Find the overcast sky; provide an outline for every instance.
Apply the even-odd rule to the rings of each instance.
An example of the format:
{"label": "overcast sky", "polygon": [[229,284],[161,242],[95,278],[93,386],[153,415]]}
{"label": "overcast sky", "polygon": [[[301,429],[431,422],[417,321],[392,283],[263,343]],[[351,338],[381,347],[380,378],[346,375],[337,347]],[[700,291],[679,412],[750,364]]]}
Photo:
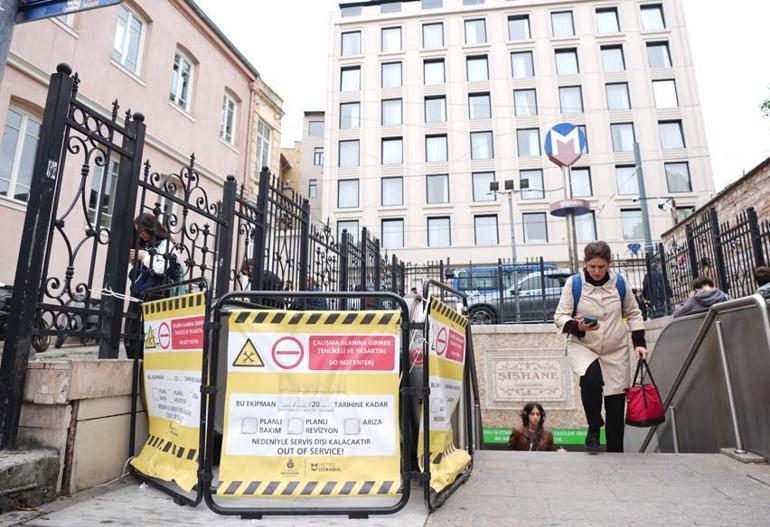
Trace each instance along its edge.
{"label": "overcast sky", "polygon": [[[681,0],[684,4],[717,190],[733,181],[770,155],[770,118],[761,118],[759,104],[769,94],[770,70],[766,41],[770,16],[770,0],[732,0],[727,8],[724,2],[700,0]],[[265,81],[283,98],[285,114],[282,125],[282,146],[293,146],[293,141],[301,139],[303,112],[307,110],[323,110],[325,105],[330,13],[338,7],[340,1],[324,0],[197,0],[197,2],[260,72]]]}

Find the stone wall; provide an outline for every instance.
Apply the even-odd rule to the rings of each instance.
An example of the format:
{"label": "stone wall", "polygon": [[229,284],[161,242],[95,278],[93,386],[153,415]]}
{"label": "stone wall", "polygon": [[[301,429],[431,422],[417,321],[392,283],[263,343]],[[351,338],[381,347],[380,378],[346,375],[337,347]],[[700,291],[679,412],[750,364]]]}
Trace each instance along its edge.
{"label": "stone wall", "polygon": [[[582,429],[586,427],[579,389],[579,379],[572,371],[565,353],[565,338],[559,334],[553,324],[472,326],[474,351],[481,402],[483,428],[510,428],[520,422],[519,413],[524,404],[529,401],[539,401],[547,411],[547,428],[568,429]],[[646,321],[648,347],[652,350],[662,330],[667,326],[671,319],[667,318]],[[635,368],[636,364],[633,359],[630,367]]]}
{"label": "stone wall", "polygon": [[685,238],[685,226],[695,220],[700,220],[712,208],[716,209],[721,222],[728,220],[733,221],[738,214],[750,207],[754,208],[760,220],[770,219],[770,158],[768,158],[738,180],[729,185],[697,210],[685,220],[662,234],[663,241],[667,246],[673,239],[681,243]]}

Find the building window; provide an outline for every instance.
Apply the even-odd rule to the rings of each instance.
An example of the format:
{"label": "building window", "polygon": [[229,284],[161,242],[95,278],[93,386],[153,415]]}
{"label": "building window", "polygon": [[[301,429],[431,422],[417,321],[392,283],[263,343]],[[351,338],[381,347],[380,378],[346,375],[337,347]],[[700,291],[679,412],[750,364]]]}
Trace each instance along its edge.
{"label": "building window", "polygon": [[499,243],[498,234],[498,226],[497,215],[478,215],[474,217],[474,223],[475,245],[479,246],[486,245],[496,245]]}
{"label": "building window", "polygon": [[339,141],[339,168],[345,168],[355,167],[359,166],[359,140],[346,140],[344,141]]}
{"label": "building window", "polygon": [[351,237],[351,243],[357,244],[359,240],[359,224],[358,220],[343,220],[337,222],[337,238],[341,244],[343,237],[343,233],[345,233]]}
{"label": "building window", "polygon": [[685,144],[683,136],[682,125],[682,121],[659,121],[659,127],[661,146],[663,150],[674,149],[681,149],[685,148]]}
{"label": "building window", "polygon": [[341,78],[340,89],[342,92],[353,91],[360,91],[361,87],[361,70],[360,66],[355,66],[353,67],[347,67],[341,68]]}
{"label": "building window", "polygon": [[528,15],[508,16],[508,22],[509,40],[514,41],[529,40],[531,39],[530,24]]}
{"label": "building window", "polygon": [[601,46],[601,52],[602,68],[605,73],[610,73],[624,71],[625,69],[625,63],[622,45],[614,45],[610,46]]}
{"label": "building window", "polygon": [[443,23],[431,23],[429,24],[423,24],[422,28],[423,46],[424,49],[432,49],[441,48],[444,46]]}
{"label": "building window", "polygon": [[393,1],[395,2],[381,3],[380,8],[381,13],[385,13],[400,12],[401,10],[401,1]]}
{"label": "building window", "polygon": [[544,187],[543,174],[542,170],[536,169],[538,170],[520,170],[520,176],[519,187],[521,190],[521,200],[544,199]]}
{"label": "building window", "polygon": [[222,110],[220,128],[220,138],[230,144],[234,144],[234,137],[236,117],[237,104],[234,98],[226,93],[223,96]]}
{"label": "building window", "polygon": [[663,31],[666,27],[662,4],[649,4],[640,6],[641,17],[642,19],[642,24],[644,31]]}
{"label": "building window", "polygon": [[400,206],[404,204],[403,195],[403,177],[387,177],[381,179],[381,202],[382,206]]}
{"label": "building window", "polygon": [[443,0],[421,0],[421,8],[424,9],[434,9],[443,7]]}
{"label": "building window", "polygon": [[620,32],[617,8],[613,7],[608,8],[602,8],[596,9],[597,30],[598,34],[616,33]]}
{"label": "building window", "polygon": [[561,110],[562,115],[583,113],[582,91],[580,86],[559,87],[559,94]]}
{"label": "building window", "polygon": [[430,135],[426,137],[426,162],[430,163],[441,162],[445,162],[448,160],[447,135]]}
{"label": "building window", "polygon": [[433,123],[446,122],[446,96],[436,96],[434,97],[426,97],[424,103],[424,115],[426,123]]}
{"label": "building window", "polygon": [[385,99],[381,101],[381,122],[382,126],[402,125],[402,99],[398,99]]}
{"label": "building window", "polygon": [[639,240],[644,238],[644,233],[640,209],[623,209],[621,212],[621,216],[623,232],[623,240]]}
{"label": "building window", "polygon": [[97,228],[110,228],[112,213],[114,206],[114,192],[116,187],[119,169],[119,160],[110,158],[106,182],[102,182],[106,167],[98,165],[94,166],[91,191],[89,196],[88,215],[91,222],[96,222],[97,216],[97,211],[101,210],[101,217]]}
{"label": "building window", "polygon": [[403,140],[400,136],[396,138],[383,138],[381,142],[381,148],[382,164],[384,165],[403,164]]}
{"label": "building window", "polygon": [[577,128],[581,130],[586,140],[585,145],[581,152],[583,154],[587,154],[589,153],[588,140],[586,125],[577,125]]}
{"label": "building window", "polygon": [[267,123],[261,119],[259,119],[258,124],[257,147],[257,159],[260,164],[259,168],[270,166],[270,146],[271,130]]}
{"label": "building window", "polygon": [[595,217],[595,211],[591,211],[586,214],[575,216],[575,220],[576,238],[578,242],[589,242],[597,240],[597,235]]}
{"label": "building window", "polygon": [[324,133],[324,121],[308,121],[308,135],[311,136],[323,137]]}
{"label": "building window", "polygon": [[192,61],[181,52],[178,49],[175,53],[173,67],[171,88],[169,98],[173,102],[185,111],[189,111],[191,97],[190,96],[192,84],[193,68]]}
{"label": "building window", "polygon": [[662,80],[652,81],[653,88],[656,106],[659,109],[674,108],[679,106],[679,104],[675,80],[671,79],[672,80]]}
{"label": "building window", "polygon": [[611,124],[611,132],[613,148],[613,152],[629,152],[633,151],[633,146],[635,139],[634,127],[632,123],[618,123],[616,124]]}
{"label": "building window", "polygon": [[424,60],[424,84],[426,85],[445,84],[445,64],[444,59],[437,59],[433,60]]}
{"label": "building window", "polygon": [[400,87],[402,86],[402,62],[393,62],[391,63],[381,63],[381,86],[383,89]]}
{"label": "building window", "polygon": [[524,213],[522,215],[524,235],[524,243],[531,244],[548,242],[547,225],[546,213]]}
{"label": "building window", "polygon": [[398,219],[383,219],[381,223],[381,230],[382,234],[381,241],[381,247],[384,249],[392,249],[403,248],[404,244],[404,220],[400,218]]}
{"label": "building window", "polygon": [[118,19],[112,55],[113,59],[135,74],[139,74],[142,55],[142,47],[145,28],[144,21],[132,10],[123,3],[118,12]]}
{"label": "building window", "polygon": [[483,19],[477,19],[473,20],[465,20],[465,41],[466,45],[482,44],[487,42],[485,20]]}
{"label": "building window", "polygon": [[578,57],[576,48],[571,48],[569,49],[560,49],[555,51],[557,75],[571,75],[579,73],[579,68]]}
{"label": "building window", "polygon": [[586,167],[581,167],[579,168],[572,168],[570,172],[571,178],[571,189],[573,198],[592,197],[592,186],[590,168]]}
{"label": "building window", "polygon": [[312,199],[317,198],[318,194],[318,184],[317,179],[309,179],[308,186],[308,197]]}
{"label": "building window", "polygon": [[515,117],[525,117],[536,116],[538,112],[537,107],[536,89],[527,89],[525,90],[514,90],[514,101]]}
{"label": "building window", "polygon": [[495,172],[477,172],[472,174],[473,200],[475,202],[487,202],[496,200],[495,194],[490,191],[490,183],[495,180]]}
{"label": "building window", "polygon": [[360,127],[360,102],[353,102],[351,103],[341,103],[340,106],[340,124],[339,122],[340,129],[356,129]]}
{"label": "building window", "polygon": [[343,32],[341,35],[341,56],[345,57],[348,56],[355,56],[361,54],[361,31],[353,31],[351,32]]}
{"label": "building window", "polygon": [[695,210],[695,206],[676,206],[676,213],[677,223],[684,221],[688,217],[693,214]]}
{"label": "building window", "polygon": [[393,27],[389,28],[381,28],[381,52],[396,52],[401,51],[402,47],[401,42],[401,27]]}
{"label": "building window", "polygon": [[627,83],[608,83],[606,86],[607,106],[609,111],[630,110],[631,107],[629,92]]}
{"label": "building window", "polygon": [[313,164],[316,166],[322,166],[324,161],[324,148],[322,147],[314,147],[314,158]]}
{"label": "building window", "polygon": [[517,129],[517,144],[519,157],[537,156],[541,156],[539,133],[539,129],[535,128],[531,129]]}
{"label": "building window", "polygon": [[632,165],[625,166],[615,166],[617,186],[617,193],[620,195],[637,195],[639,191],[637,176],[636,167]]}
{"label": "building window", "polygon": [[463,4],[464,6],[475,5],[483,5],[485,0],[463,0]]}
{"label": "building window", "polygon": [[468,98],[469,100],[469,114],[471,120],[486,119],[491,119],[491,102],[489,93],[478,93],[476,94],[470,94]]}
{"label": "building window", "polygon": [[471,160],[486,160],[494,158],[494,152],[492,132],[490,131],[484,131],[480,132],[471,132]]}
{"label": "building window", "polygon": [[467,70],[467,78],[468,82],[477,81],[489,80],[487,56],[471,56],[466,58]]}
{"label": "building window", "polygon": [[562,12],[555,12],[551,13],[552,34],[554,38],[558,38],[573,37],[575,34],[573,18],[573,15],[571,11],[564,11]]}
{"label": "building window", "polygon": [[359,208],[359,179],[345,179],[338,181],[338,193],[337,200],[338,198],[337,208]]}
{"label": "building window", "polygon": [[667,42],[651,42],[646,44],[648,59],[648,64],[650,68],[672,68],[669,46]]}
{"label": "building window", "polygon": [[448,174],[433,174],[426,176],[426,199],[428,204],[434,204],[449,203],[449,178]]}
{"label": "building window", "polygon": [[341,17],[346,18],[344,17],[360,16],[362,12],[361,5],[357,6],[341,7],[340,8]]}
{"label": "building window", "polygon": [[511,53],[511,65],[513,78],[526,78],[533,77],[534,75],[533,55],[532,51],[526,51],[522,52],[515,52]]}
{"label": "building window", "polygon": [[690,177],[689,166],[687,162],[678,162],[674,163],[665,163],[665,169],[668,191],[672,193],[692,192],[691,179]]}
{"label": "building window", "polygon": [[448,247],[451,243],[451,225],[449,217],[433,217],[427,219],[428,229],[428,247]]}

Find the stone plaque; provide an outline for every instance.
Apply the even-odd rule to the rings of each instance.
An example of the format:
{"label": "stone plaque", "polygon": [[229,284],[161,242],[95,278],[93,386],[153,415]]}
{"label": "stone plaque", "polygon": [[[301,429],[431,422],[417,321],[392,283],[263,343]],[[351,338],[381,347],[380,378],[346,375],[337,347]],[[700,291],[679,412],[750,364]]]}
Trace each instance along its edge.
{"label": "stone plaque", "polygon": [[519,409],[528,402],[535,401],[542,403],[547,409],[571,409],[575,407],[574,394],[574,378],[567,358],[564,354],[564,350],[488,350],[486,357],[486,369],[487,407],[491,409]]}

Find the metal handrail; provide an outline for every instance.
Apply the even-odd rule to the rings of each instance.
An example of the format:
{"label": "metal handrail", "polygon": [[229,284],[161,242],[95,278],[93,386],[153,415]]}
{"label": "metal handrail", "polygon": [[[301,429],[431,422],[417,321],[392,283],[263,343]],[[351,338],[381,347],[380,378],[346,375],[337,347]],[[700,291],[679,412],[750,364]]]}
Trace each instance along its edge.
{"label": "metal handrail", "polygon": [[[664,401],[664,409],[668,409],[684,379],[709,330],[712,323],[721,312],[742,307],[755,306],[759,308],[768,348],[770,345],[770,316],[768,316],[766,298],[760,294],[756,293],[752,295],[720,303],[709,309],[696,335]],[[653,425],[647,434],[639,450],[640,454],[645,452],[659,425]]]}

